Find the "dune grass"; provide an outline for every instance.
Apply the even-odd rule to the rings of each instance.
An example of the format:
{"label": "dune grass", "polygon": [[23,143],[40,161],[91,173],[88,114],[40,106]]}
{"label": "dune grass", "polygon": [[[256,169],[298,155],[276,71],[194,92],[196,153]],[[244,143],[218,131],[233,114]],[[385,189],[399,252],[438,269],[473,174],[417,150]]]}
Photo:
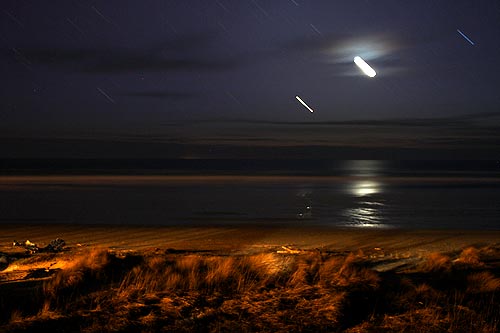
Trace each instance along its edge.
{"label": "dune grass", "polygon": [[219,255],[203,253],[172,253],[168,251],[158,251],[121,255],[102,249],[95,249],[83,254],[32,291],[30,304],[2,301],[2,311],[6,314],[2,319],[0,331],[12,332],[63,331],[100,332],[106,331],[139,332],[378,332],[497,332],[500,328],[500,283],[498,261],[500,248],[468,248],[457,254],[432,253],[416,265],[403,270],[379,272],[375,270],[373,260],[361,253],[356,254],[322,253],[318,251],[307,251],[293,255],[271,252],[252,255]]}

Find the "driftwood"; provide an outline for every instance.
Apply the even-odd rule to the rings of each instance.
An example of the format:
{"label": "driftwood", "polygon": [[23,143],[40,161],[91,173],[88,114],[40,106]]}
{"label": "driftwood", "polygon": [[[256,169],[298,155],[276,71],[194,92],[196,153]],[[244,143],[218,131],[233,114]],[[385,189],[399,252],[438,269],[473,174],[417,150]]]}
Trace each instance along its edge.
{"label": "driftwood", "polygon": [[54,252],[54,253],[63,251],[66,244],[64,240],[59,238],[57,238],[53,240],[45,247],[40,247],[35,243],[34,243],[29,240],[24,241],[26,242],[18,242],[14,239],[13,246],[18,246],[23,247],[32,254],[34,253],[41,252]]}

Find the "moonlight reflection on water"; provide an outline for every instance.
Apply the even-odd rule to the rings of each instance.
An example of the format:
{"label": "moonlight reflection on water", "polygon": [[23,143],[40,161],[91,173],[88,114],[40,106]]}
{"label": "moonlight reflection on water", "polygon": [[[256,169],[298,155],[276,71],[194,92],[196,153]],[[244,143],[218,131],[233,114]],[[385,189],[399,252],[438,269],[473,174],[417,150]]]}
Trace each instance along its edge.
{"label": "moonlight reflection on water", "polygon": [[364,199],[361,201],[356,201],[356,207],[351,207],[343,210],[342,215],[346,220],[344,225],[352,227],[373,227],[380,228],[385,227],[383,221],[384,219],[380,211],[384,204],[375,200],[377,194],[382,194],[382,188],[381,184],[375,181],[364,180],[354,181],[354,182],[348,186],[348,190],[349,194],[360,199]]}
{"label": "moonlight reflection on water", "polygon": [[357,181],[350,185],[349,189],[351,194],[357,197],[361,197],[368,196],[381,192],[381,186],[379,183],[372,181]]}

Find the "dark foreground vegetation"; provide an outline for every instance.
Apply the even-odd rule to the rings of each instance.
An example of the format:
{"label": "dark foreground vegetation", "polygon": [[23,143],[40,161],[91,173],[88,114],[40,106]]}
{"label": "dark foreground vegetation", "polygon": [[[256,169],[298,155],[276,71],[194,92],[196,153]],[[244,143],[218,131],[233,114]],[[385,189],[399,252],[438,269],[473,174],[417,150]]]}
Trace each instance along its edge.
{"label": "dark foreground vegetation", "polygon": [[499,269],[500,247],[491,246],[486,248],[469,248],[457,253],[441,254],[435,253],[409,265],[386,266],[398,260],[377,260],[365,253],[340,253],[313,251],[284,254],[273,252],[250,255],[227,255],[159,250],[137,254],[119,254],[101,250],[89,251],[49,278],[0,285],[0,332],[275,332],[498,332],[500,328],[500,286]]}

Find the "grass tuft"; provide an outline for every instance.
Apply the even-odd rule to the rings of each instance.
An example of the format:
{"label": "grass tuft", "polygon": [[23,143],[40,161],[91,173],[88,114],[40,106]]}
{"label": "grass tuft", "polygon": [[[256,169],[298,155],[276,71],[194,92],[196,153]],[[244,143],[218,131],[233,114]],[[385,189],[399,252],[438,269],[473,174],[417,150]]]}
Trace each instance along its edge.
{"label": "grass tuft", "polygon": [[500,278],[495,277],[491,272],[485,271],[474,273],[470,274],[467,278],[467,291],[473,293],[490,293],[500,291]]}
{"label": "grass tuft", "polygon": [[437,271],[447,272],[451,270],[452,264],[450,257],[443,254],[435,252],[430,254],[426,257],[424,262],[421,267],[422,271],[427,272],[439,272]]}
{"label": "grass tuft", "polygon": [[456,261],[458,263],[466,265],[473,267],[480,267],[484,266],[483,262],[481,260],[480,255],[480,251],[474,247],[468,247],[463,250],[462,251]]}

